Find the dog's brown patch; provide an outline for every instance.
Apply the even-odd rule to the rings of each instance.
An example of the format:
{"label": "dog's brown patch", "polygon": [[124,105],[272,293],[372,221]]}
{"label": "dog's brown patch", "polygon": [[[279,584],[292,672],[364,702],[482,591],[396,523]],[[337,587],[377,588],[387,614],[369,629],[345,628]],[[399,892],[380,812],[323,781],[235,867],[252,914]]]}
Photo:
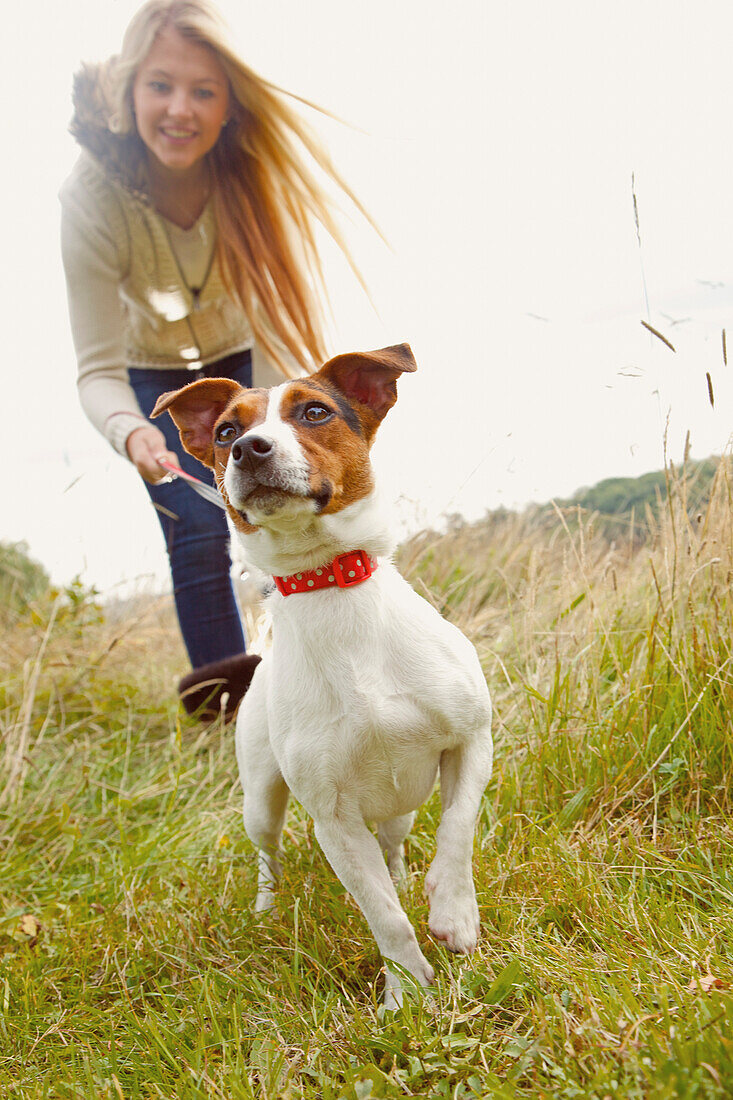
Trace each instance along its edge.
{"label": "dog's brown patch", "polygon": [[[235,527],[245,533],[251,533],[257,530],[256,526],[248,522],[242,513],[230,505],[224,484],[224,477],[228,462],[231,443],[265,420],[268,402],[269,391],[264,389],[245,389],[239,386],[238,391],[217,418],[212,428],[212,446],[214,475],[219,490],[227,506],[229,515]],[[229,444],[215,442],[216,431],[230,423],[235,429],[236,433]]]}
{"label": "dog's brown patch", "polygon": [[[360,419],[349,404],[344,408],[343,397],[329,386],[319,386],[316,374],[312,379],[291,382],[284,392],[280,407],[281,418],[292,426],[310,469],[310,483],[315,498],[328,496],[328,501],[320,510],[321,514],[333,514],[366,496],[373,489],[373,478],[369,458],[369,441]],[[305,415],[305,410],[320,404],[331,416],[323,423],[310,423]]]}

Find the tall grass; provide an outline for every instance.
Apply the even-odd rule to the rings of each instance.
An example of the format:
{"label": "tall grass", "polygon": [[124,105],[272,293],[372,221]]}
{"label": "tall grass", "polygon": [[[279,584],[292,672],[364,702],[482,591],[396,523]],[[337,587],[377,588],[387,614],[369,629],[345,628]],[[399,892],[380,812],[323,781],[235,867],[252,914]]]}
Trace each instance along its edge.
{"label": "tall grass", "polygon": [[172,687],[184,660],[167,603],[113,617],[78,592],[50,594],[15,615],[1,642],[0,727],[4,771],[0,795],[0,1095],[30,1097],[295,1097],[354,1100],[371,1097],[725,1097],[733,1094],[733,876],[731,814],[731,738],[733,523],[730,472],[722,463],[707,501],[698,506],[685,472],[668,471],[668,506],[640,520],[650,526],[644,542],[621,530],[614,542],[593,516],[559,510],[548,516],[510,514],[414,540],[400,551],[401,566],[417,588],[475,641],[496,702],[497,768],[476,830],[475,871],[484,936],[472,959],[452,958],[428,939],[421,880],[432,852],[440,807],[437,792],[420,813],[410,845],[411,875],[404,904],[438,973],[436,991],[389,1017],[379,1006],[379,958],[364,921],[325,863],[308,820],[295,807],[288,821],[285,877],[277,913],[254,917],[255,858],[240,825],[232,729],[220,722],[203,729],[182,722]]}

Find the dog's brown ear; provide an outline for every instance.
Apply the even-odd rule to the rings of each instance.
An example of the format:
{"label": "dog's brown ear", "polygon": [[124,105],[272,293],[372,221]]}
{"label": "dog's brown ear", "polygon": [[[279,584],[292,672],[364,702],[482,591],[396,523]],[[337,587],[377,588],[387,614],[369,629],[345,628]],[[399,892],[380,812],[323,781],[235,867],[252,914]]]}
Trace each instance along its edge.
{"label": "dog's brown ear", "polygon": [[312,378],[322,377],[338,388],[347,398],[367,407],[380,422],[397,400],[396,381],[403,372],[415,372],[417,366],[409,344],[399,344],[371,352],[341,354],[328,361]]}
{"label": "dog's brown ear", "polygon": [[232,398],[243,388],[231,379],[213,378],[195,381],[179,390],[166,393],[159,397],[150,417],[154,418],[168,410],[179,430],[181,441],[186,451],[210,468],[214,466],[213,439],[213,427]]}

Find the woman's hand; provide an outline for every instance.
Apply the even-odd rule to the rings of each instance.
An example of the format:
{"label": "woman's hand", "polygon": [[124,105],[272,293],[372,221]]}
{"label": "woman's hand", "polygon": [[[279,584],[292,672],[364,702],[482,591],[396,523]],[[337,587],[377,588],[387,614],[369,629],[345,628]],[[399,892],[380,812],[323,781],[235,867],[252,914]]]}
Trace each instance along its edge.
{"label": "woman's hand", "polygon": [[147,425],[133,431],[128,437],[126,443],[126,449],[129,457],[145,481],[151,484],[156,484],[163,481],[171,475],[159,464],[159,458],[178,465],[178,459],[175,453],[169,451],[163,433],[152,425]]}

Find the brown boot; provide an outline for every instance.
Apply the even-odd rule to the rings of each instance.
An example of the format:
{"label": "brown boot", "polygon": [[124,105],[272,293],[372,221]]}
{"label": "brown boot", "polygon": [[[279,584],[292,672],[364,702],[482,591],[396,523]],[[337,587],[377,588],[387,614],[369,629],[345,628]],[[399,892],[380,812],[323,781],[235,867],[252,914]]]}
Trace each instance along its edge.
{"label": "brown boot", "polygon": [[258,655],[242,654],[205,665],[191,671],[179,681],[178,690],[181,701],[187,713],[204,722],[215,720],[222,713],[222,699],[225,693],[229,695],[224,704],[224,717],[228,722],[234,715],[238,705],[249,687],[256,668],[261,659]]}

